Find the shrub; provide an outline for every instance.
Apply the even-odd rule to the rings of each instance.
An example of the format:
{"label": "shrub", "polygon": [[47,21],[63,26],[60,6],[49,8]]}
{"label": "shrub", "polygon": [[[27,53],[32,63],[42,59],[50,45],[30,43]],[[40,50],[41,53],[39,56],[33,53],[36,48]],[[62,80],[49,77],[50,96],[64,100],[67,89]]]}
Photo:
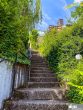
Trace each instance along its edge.
{"label": "shrub", "polygon": [[[78,68],[78,61],[76,61],[75,56],[75,55],[79,53],[83,54],[83,37],[82,39],[83,33],[82,35],[83,31],[83,25],[78,22],[78,23],[75,24],[69,27],[65,27],[62,31],[58,33],[55,29],[55,31],[53,30],[49,32],[47,32],[42,43],[43,44],[41,44],[39,49],[42,55],[47,58],[47,60],[51,69],[57,74],[60,79],[66,82],[69,82],[66,84],[70,86],[70,88],[67,95],[69,100],[72,102],[77,103],[83,103],[83,65],[80,64]],[[81,68],[82,70],[78,69]],[[67,81],[68,80],[70,81]]]}
{"label": "shrub", "polygon": [[75,67],[77,63],[75,59],[75,55],[81,51],[82,47],[83,40],[80,36],[72,35],[74,30],[76,29],[72,29],[76,26],[73,27],[72,25],[71,27],[65,28],[59,33],[56,32],[56,29],[55,31],[53,30],[47,33],[46,34],[44,37],[44,39],[41,45],[40,44],[40,49],[39,49],[41,54],[46,57],[49,63],[49,64],[53,70],[59,72],[57,73],[62,73],[67,72],[66,70],[70,68],[75,68]]}
{"label": "shrub", "polygon": [[32,29],[32,31],[29,38],[30,38],[30,41],[32,49],[37,49],[38,45],[37,46],[38,40],[37,42],[38,36],[38,31],[34,29],[33,31]]}
{"label": "shrub", "polygon": [[67,80],[67,84],[69,85],[70,89],[68,91],[67,96],[70,101],[76,103],[82,103],[83,105],[83,66],[82,62],[79,62],[76,69],[72,69],[70,72],[70,74],[64,75],[64,80]]}

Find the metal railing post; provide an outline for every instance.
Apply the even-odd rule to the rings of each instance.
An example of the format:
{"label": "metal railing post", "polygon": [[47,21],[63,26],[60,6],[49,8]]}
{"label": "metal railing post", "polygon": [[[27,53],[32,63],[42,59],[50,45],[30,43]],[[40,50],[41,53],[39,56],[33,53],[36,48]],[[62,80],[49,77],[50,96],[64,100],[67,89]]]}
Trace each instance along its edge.
{"label": "metal railing post", "polygon": [[[32,55],[31,48],[29,48],[29,59],[31,60]],[[30,82],[30,77],[31,67],[31,63],[29,66],[29,80]]]}

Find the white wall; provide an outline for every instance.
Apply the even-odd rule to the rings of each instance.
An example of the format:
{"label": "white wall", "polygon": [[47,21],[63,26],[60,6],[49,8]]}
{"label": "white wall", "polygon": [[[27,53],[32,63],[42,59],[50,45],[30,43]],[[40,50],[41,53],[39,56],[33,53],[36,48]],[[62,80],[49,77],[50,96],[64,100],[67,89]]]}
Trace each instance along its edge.
{"label": "white wall", "polygon": [[1,108],[3,100],[9,97],[11,91],[12,77],[12,64],[11,64],[6,61],[4,61],[0,63],[0,108]]}
{"label": "white wall", "polygon": [[[9,93],[11,93],[13,78],[13,74],[15,73],[12,73],[12,71],[13,67],[12,69],[13,66],[14,65],[6,61],[4,61],[0,63],[0,109],[1,109],[4,99],[10,98],[8,97],[12,94]],[[26,80],[29,80],[25,78],[28,78],[28,71],[25,69],[29,68],[25,65],[21,64],[17,64],[15,67],[16,72],[15,75],[14,89],[20,88],[19,87],[24,85],[25,83],[26,85]]]}

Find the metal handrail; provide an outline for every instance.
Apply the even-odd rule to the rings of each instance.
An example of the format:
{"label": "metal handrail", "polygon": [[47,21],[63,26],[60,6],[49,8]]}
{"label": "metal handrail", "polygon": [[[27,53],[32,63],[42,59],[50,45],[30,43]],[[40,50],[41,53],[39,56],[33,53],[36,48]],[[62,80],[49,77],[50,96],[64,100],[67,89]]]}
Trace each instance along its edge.
{"label": "metal handrail", "polygon": [[[29,49],[29,50],[29,58],[31,61],[32,53],[31,49]],[[30,82],[30,77],[31,69],[31,65],[29,65],[29,80]]]}

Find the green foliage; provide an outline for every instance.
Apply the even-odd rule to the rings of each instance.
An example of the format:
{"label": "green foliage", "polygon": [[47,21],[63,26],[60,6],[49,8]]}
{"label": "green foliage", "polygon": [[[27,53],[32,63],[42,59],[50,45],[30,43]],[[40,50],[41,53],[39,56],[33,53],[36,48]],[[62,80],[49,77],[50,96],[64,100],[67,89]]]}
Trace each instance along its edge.
{"label": "green foliage", "polygon": [[82,62],[78,62],[78,64],[76,68],[71,70],[70,69],[70,73],[65,75],[64,74],[64,78],[63,76],[64,80],[66,80],[68,85],[69,85],[70,89],[68,91],[67,96],[70,101],[76,103],[82,103],[83,105],[83,63]]}
{"label": "green foliage", "polygon": [[70,102],[76,103],[79,104],[83,104],[83,89],[78,89],[77,87],[71,86],[69,91],[67,92],[67,96]]}
{"label": "green foliage", "polygon": [[77,18],[82,16],[83,18],[83,6],[78,6],[80,7],[76,7],[75,10],[76,11],[73,11],[71,15],[72,15],[72,17],[76,19]]}
{"label": "green foliage", "polygon": [[[39,46],[40,48],[39,49],[40,53],[44,55],[45,56],[47,56],[51,50],[52,46],[54,43],[54,41],[57,39],[56,35],[57,31],[54,29],[49,32],[47,31],[44,37],[42,42]],[[56,39],[55,39],[55,38],[56,38]]]}
{"label": "green foliage", "polygon": [[30,65],[32,63],[28,60],[27,56],[20,54],[17,56],[17,62],[21,63],[22,64],[26,64]]}
{"label": "green foliage", "polygon": [[64,28],[61,32],[57,33],[55,29],[55,33],[54,30],[53,30],[47,33],[46,34],[42,43],[40,46],[40,51],[47,59],[48,60],[51,67],[54,71],[58,71],[59,73],[63,73],[67,72],[67,69],[72,68],[74,68],[76,64],[77,63],[75,59],[75,56],[78,52],[79,54],[82,48],[83,39],[80,37],[78,33],[79,31],[76,32],[77,24],[76,25],[69,27]]}
{"label": "green foliage", "polygon": [[[76,103],[83,103],[83,60],[79,62],[75,60],[75,55],[79,53],[82,55],[83,55],[83,17],[79,15],[79,16],[76,22],[71,26],[67,27],[69,26],[63,28],[62,31],[58,32],[55,30],[50,31],[45,34],[43,42],[40,45],[40,46],[39,50],[42,55],[47,58],[47,60],[49,63],[49,65],[54,72],[56,72],[56,73],[60,79],[68,83],[66,84],[69,85],[70,88],[69,88],[67,96],[70,101]],[[81,13],[77,12],[75,13],[79,13],[79,14]],[[76,15],[77,17],[77,14]]]}
{"label": "green foliage", "polygon": [[32,49],[37,49],[38,44],[37,46],[38,40],[37,42],[38,38],[38,31],[34,29],[34,31],[33,29],[30,35],[30,42]]}
{"label": "green foliage", "polygon": [[[0,0],[0,57],[9,58],[7,59],[12,59],[14,60],[16,56],[16,54],[18,54],[18,56],[20,51],[26,54],[26,50],[28,49],[29,31],[31,31],[35,25],[40,19],[40,14],[41,10],[40,9],[40,0],[34,0],[36,1],[32,0]],[[33,3],[35,2],[36,4]]]}

